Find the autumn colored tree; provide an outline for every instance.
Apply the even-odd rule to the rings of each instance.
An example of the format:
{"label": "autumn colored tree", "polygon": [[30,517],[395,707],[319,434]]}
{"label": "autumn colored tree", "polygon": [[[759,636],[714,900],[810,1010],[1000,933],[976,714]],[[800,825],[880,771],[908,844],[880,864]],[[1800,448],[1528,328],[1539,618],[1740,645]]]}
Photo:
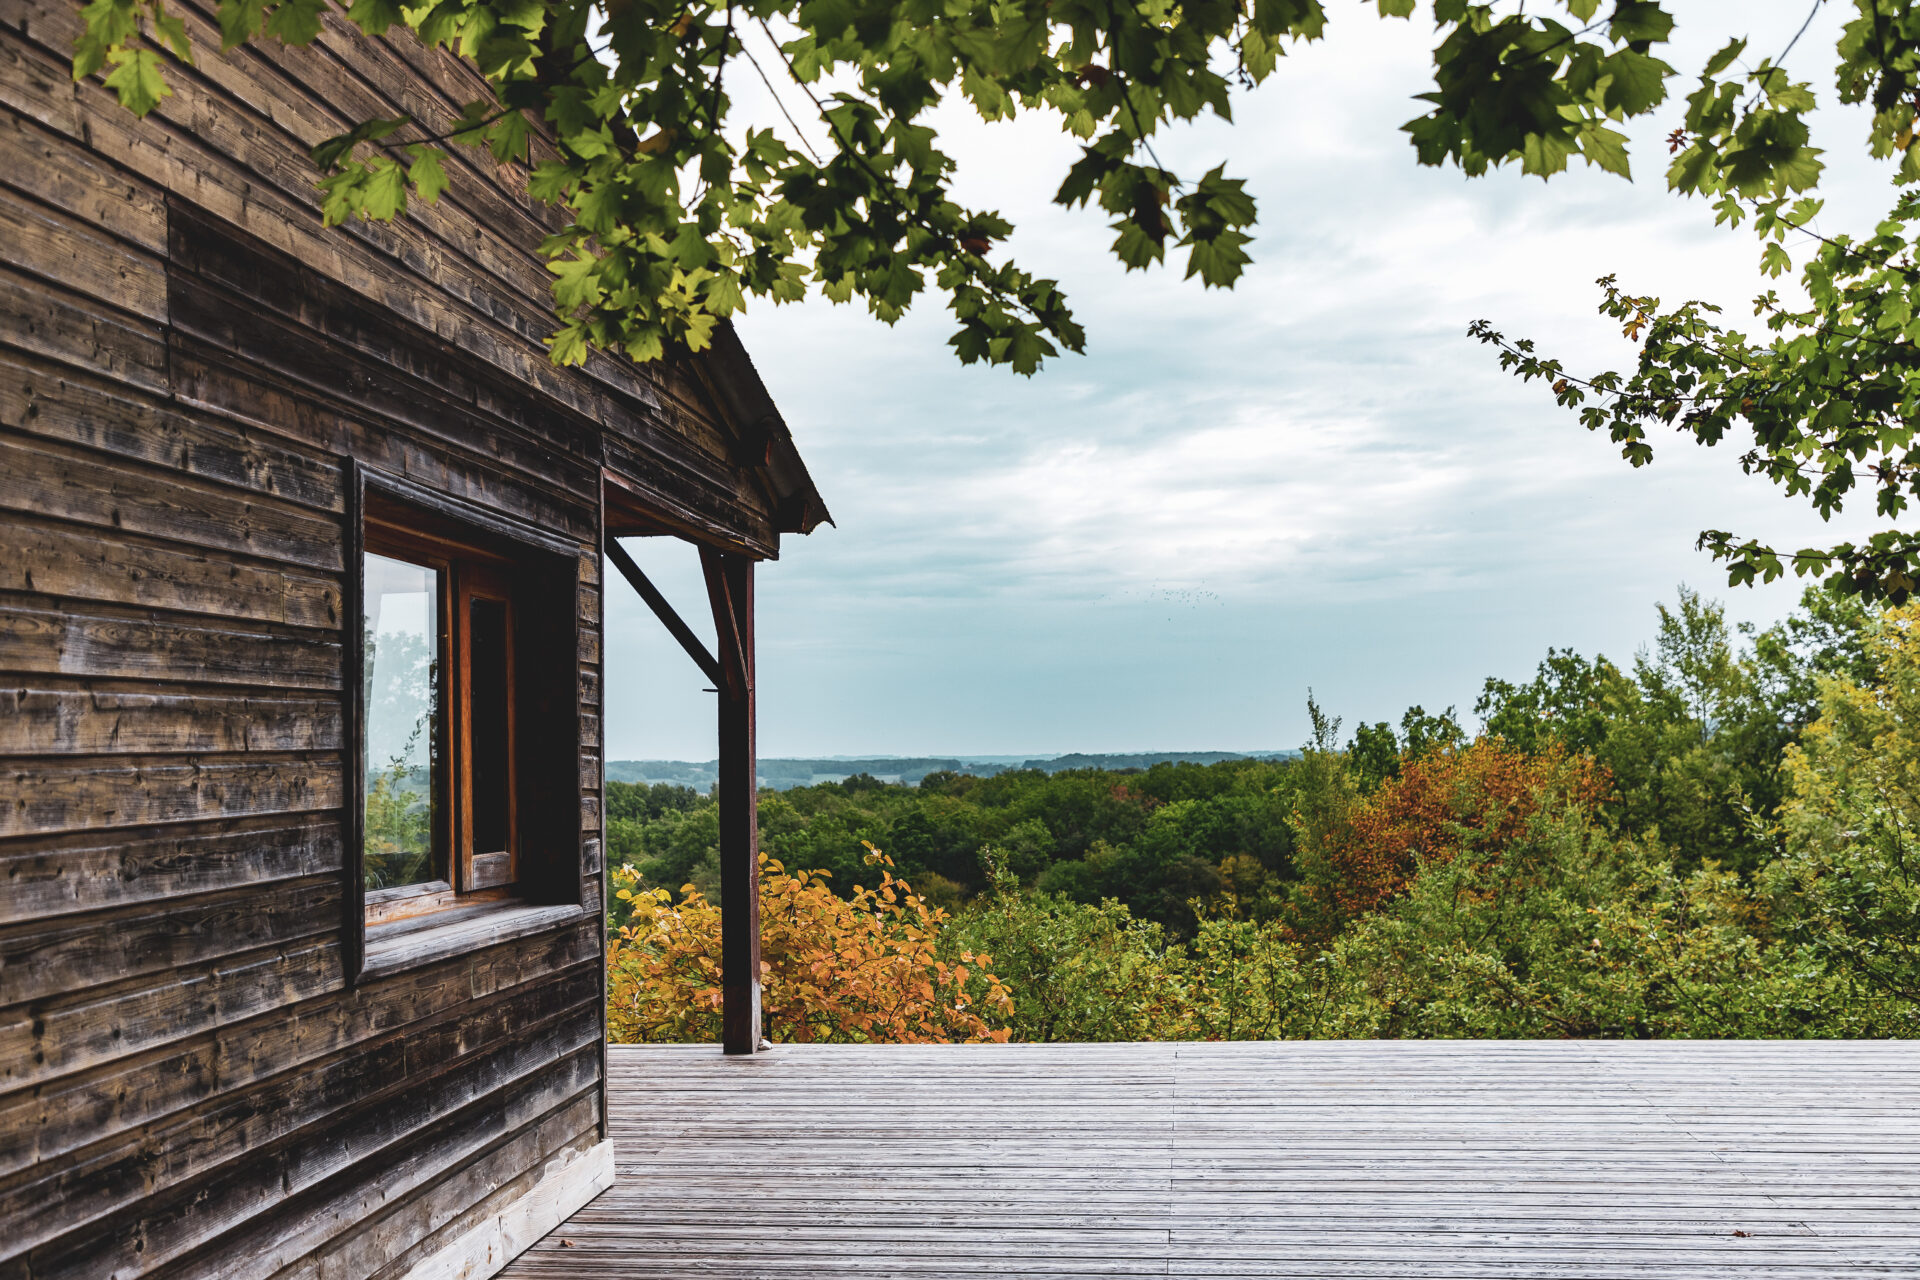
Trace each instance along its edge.
{"label": "autumn colored tree", "polygon": [[1556,744],[1539,754],[1527,754],[1497,739],[1484,737],[1463,748],[1443,748],[1403,760],[1398,773],[1348,810],[1343,820],[1324,827],[1312,843],[1315,856],[1302,859],[1304,890],[1316,905],[1344,921],[1371,912],[1402,892],[1420,867],[1466,854],[1483,855],[1502,849],[1521,836],[1535,816],[1547,810],[1571,808],[1592,811],[1607,793],[1610,778],[1589,757],[1573,755]]}
{"label": "autumn colored tree", "polygon": [[[991,957],[966,951],[949,961],[937,953],[945,912],[929,905],[892,874],[890,859],[869,844],[867,860],[879,882],[838,897],[818,872],[791,873],[771,858],[761,857],[762,1031],[773,1042],[969,1042],[1006,1040],[1013,1000],[993,971]],[[720,909],[690,884],[677,904],[665,889],[637,888],[637,873],[625,866],[613,872],[617,899],[631,907],[631,920],[608,940],[608,1033],[615,1042],[717,1042],[720,1037]]]}

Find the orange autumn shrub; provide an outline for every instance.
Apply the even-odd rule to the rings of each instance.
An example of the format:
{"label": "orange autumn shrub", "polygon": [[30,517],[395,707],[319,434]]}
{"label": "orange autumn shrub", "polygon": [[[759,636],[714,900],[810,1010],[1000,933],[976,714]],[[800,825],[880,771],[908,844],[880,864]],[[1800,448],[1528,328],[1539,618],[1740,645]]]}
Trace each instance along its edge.
{"label": "orange autumn shrub", "polygon": [[1398,776],[1386,780],[1325,834],[1324,887],[1339,915],[1349,918],[1370,912],[1404,891],[1420,865],[1446,861],[1462,853],[1491,854],[1505,849],[1524,834],[1535,815],[1552,808],[1575,807],[1591,813],[1608,792],[1612,780],[1606,770],[1584,755],[1573,755],[1557,744],[1539,755],[1520,751],[1495,738],[1481,738],[1465,748],[1445,748],[1404,760]]}
{"label": "orange autumn shrub", "polygon": [[[760,856],[762,1033],[773,1042],[1005,1042],[1013,1000],[991,969],[991,957],[962,951],[952,963],[939,957],[936,946],[948,913],[928,903],[891,874],[892,861],[869,844],[867,861],[880,875],[876,888],[857,886],[849,899],[834,894],[821,871],[790,873],[776,860]],[[721,1032],[721,909],[689,885],[676,905],[665,889],[639,889],[632,868],[615,870],[616,897],[632,905],[632,921],[608,939],[609,1038],[617,1043],[718,1042]]]}

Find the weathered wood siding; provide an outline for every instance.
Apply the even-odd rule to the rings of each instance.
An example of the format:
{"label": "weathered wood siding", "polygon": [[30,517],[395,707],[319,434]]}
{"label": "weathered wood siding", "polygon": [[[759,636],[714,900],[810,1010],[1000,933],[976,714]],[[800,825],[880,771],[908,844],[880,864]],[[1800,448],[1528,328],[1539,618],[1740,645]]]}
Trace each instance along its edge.
{"label": "weathered wood siding", "polygon": [[[395,1277],[529,1190],[551,1159],[595,1144],[603,1130],[599,895],[600,487],[606,465],[676,521],[765,554],[777,544],[770,501],[743,468],[694,370],[640,370],[607,358],[564,372],[545,361],[547,275],[533,249],[546,217],[515,190],[517,174],[458,159],[451,193],[407,222],[322,232],[305,148],[370,113],[441,119],[474,91],[469,71],[408,41],[364,42],[335,21],[313,49],[251,48],[221,58],[209,5],[179,5],[200,48],[199,69],[171,68],[174,95],[143,123],[67,72],[79,20],[73,0],[0,0],[0,686],[0,1280],[76,1276]],[[343,859],[343,472],[350,457],[577,541],[583,919],[350,989],[342,979]]]}

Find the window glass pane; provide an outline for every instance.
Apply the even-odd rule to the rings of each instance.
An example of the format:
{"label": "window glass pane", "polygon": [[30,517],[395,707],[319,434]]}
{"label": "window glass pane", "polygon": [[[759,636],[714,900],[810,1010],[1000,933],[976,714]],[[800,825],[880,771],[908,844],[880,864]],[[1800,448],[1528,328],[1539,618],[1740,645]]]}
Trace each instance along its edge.
{"label": "window glass pane", "polygon": [[365,887],[370,890],[437,879],[433,853],[439,765],[437,749],[441,675],[438,648],[439,571],[368,552],[364,561],[365,731]]}

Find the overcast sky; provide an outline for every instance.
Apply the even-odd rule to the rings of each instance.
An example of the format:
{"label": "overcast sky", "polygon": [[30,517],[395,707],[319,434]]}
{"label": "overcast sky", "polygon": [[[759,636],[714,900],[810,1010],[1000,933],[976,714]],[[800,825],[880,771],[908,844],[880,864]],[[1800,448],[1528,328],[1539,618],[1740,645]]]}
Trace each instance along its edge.
{"label": "overcast sky", "polygon": [[[1657,441],[1654,466],[1636,471],[1533,387],[1507,377],[1464,329],[1481,316],[1588,369],[1625,367],[1633,350],[1595,311],[1594,278],[1613,271],[1635,290],[1712,299],[1743,318],[1761,286],[1751,234],[1714,229],[1706,206],[1664,193],[1666,115],[1635,128],[1635,183],[1580,169],[1546,184],[1509,172],[1478,180],[1417,166],[1399,128],[1429,83],[1430,32],[1341,2],[1328,40],[1289,56],[1265,87],[1236,99],[1237,124],[1188,128],[1157,147],[1169,166],[1194,175],[1224,159],[1261,202],[1255,266],[1230,294],[1179,280],[1179,269],[1127,274],[1110,255],[1103,218],[1048,203],[1076,148],[1045,116],[987,128],[957,109],[941,114],[968,204],[1002,210],[1021,228],[1010,248],[1027,269],[1060,279],[1089,335],[1088,355],[1055,360],[1031,381],[954,361],[946,313],[928,304],[891,330],[851,306],[753,307],[739,327],[837,522],[784,546],[759,575],[760,749],[763,755],[1018,753],[1285,748],[1305,739],[1307,690],[1348,723],[1398,717],[1410,703],[1468,710],[1485,676],[1526,677],[1551,645],[1628,660],[1682,581],[1725,599],[1733,617],[1767,623],[1792,607],[1799,585],[1732,591],[1693,539],[1708,526],[1806,544],[1842,533],[1738,470],[1736,451]],[[615,579],[608,590],[608,755],[706,760],[714,754],[711,694],[649,614]],[[1708,4],[1679,4],[1685,39],[1668,59],[1688,75],[1730,34],[1750,34],[1755,55],[1781,49],[1806,15],[1805,3]],[[1833,170],[1825,228],[1868,226],[1887,198],[1883,177],[1859,156],[1859,117],[1831,109],[1820,122]],[[652,539],[628,544],[689,618],[710,633],[691,549]],[[1816,24],[1790,62],[1829,99],[1833,33]]]}

